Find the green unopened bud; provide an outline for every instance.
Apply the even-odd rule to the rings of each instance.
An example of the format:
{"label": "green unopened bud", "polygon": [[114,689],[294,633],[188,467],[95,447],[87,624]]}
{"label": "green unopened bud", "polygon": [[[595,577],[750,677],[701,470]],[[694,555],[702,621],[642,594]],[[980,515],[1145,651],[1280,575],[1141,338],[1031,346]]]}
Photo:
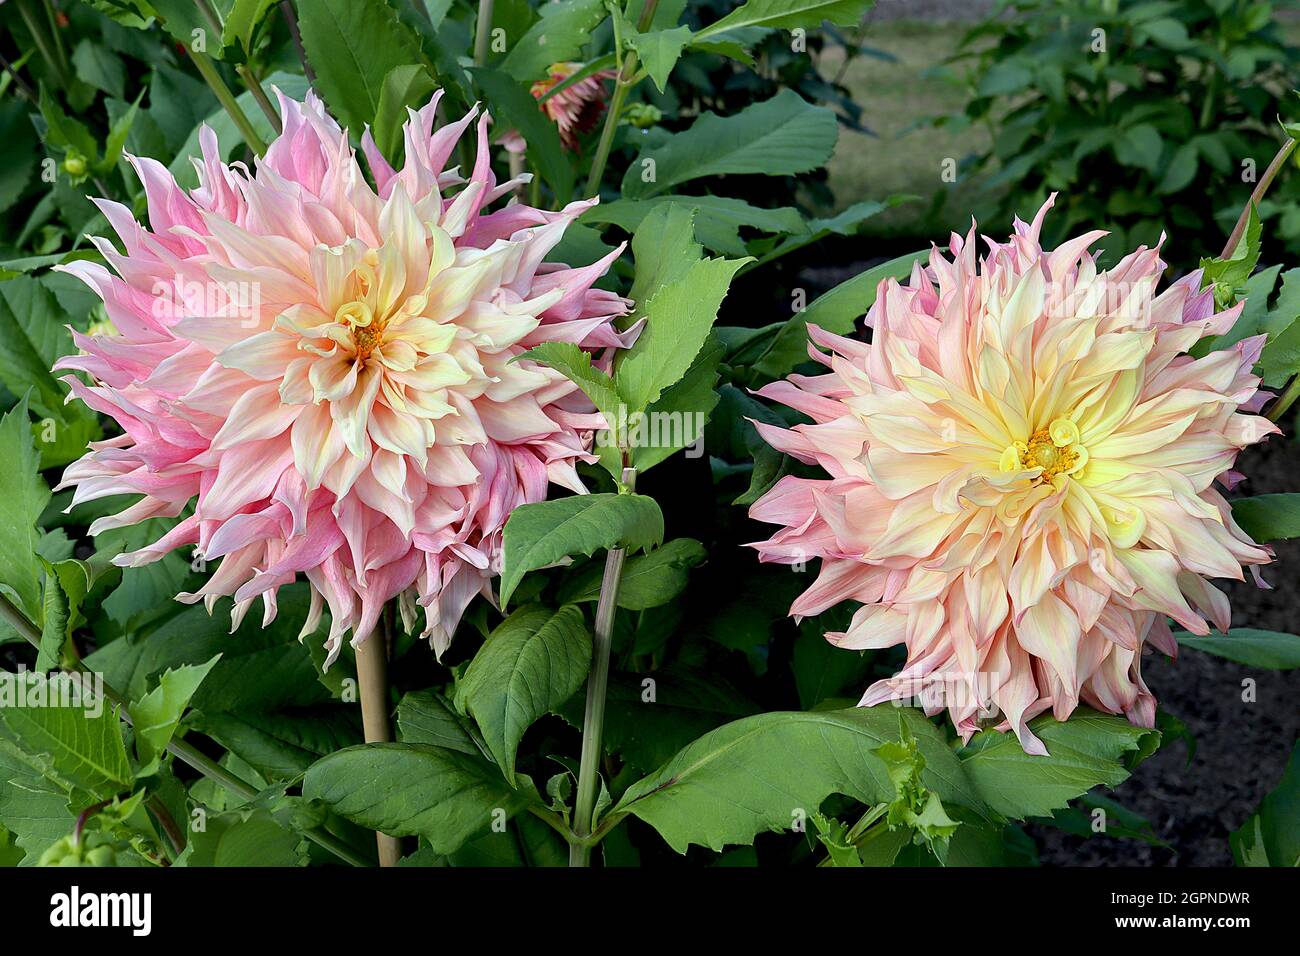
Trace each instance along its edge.
{"label": "green unopened bud", "polygon": [[65,866],[75,866],[80,865],[79,850],[71,835],[67,835],[59,840],[44,851],[38,861],[38,866],[44,867]]}
{"label": "green unopened bud", "polygon": [[96,867],[111,867],[115,865],[116,861],[116,856],[113,846],[104,845],[89,851],[85,856],[85,865]]}
{"label": "green unopened bud", "polygon": [[631,125],[641,129],[649,128],[659,123],[662,118],[662,111],[651,104],[643,103],[633,103],[626,108],[624,116]]}
{"label": "green unopened bud", "polygon": [[1229,307],[1232,303],[1235,296],[1235,289],[1233,285],[1222,281],[1214,282],[1213,289],[1213,293],[1216,305],[1220,310]]}
{"label": "green unopened bud", "polygon": [[70,151],[65,158],[62,165],[65,172],[73,178],[78,179],[85,177],[88,171],[88,166],[84,157],[80,154],[74,151]]}

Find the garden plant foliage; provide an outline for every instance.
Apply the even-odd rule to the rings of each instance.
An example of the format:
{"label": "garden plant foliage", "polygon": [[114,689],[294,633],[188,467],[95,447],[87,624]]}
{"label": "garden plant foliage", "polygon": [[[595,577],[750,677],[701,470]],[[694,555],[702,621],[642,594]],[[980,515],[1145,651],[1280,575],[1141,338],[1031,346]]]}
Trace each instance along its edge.
{"label": "garden plant foliage", "polygon": [[[770,438],[820,420],[821,406],[791,407],[765,390],[809,380],[829,335],[871,341],[863,316],[932,260],[912,237],[831,287],[773,295],[823,256],[850,260],[858,228],[910,196],[831,196],[824,168],[843,136],[871,131],[871,102],[855,101],[827,59],[874,56],[869,0],[495,0],[91,0],[13,0],[0,6],[0,457],[6,462],[0,521],[0,865],[233,866],[373,865],[391,836],[403,866],[728,863],[798,866],[1011,865],[1035,861],[1031,826],[1077,827],[1076,816],[1106,807],[1117,835],[1150,838],[1150,824],[1124,809],[1122,785],[1163,742],[1162,730],[1084,704],[1060,721],[1047,706],[1027,717],[1035,754],[996,713],[960,729],[923,700],[857,706],[864,688],[903,667],[901,642],[838,646],[867,597],[789,613],[823,568],[815,556],[763,563],[749,546],[767,533],[748,509],[798,482],[826,478],[825,460]],[[491,217],[541,211],[520,230],[569,218],[526,286],[495,276],[474,330],[495,362],[475,400],[485,419],[526,393],[588,447],[547,446],[537,472],[457,481],[499,527],[446,545],[487,587],[464,594],[445,636],[427,621],[431,602],[401,586],[345,619],[313,565],[280,576],[264,604],[222,596],[190,603],[234,558],[211,555],[205,497],[154,510],[106,478],[104,496],[60,486],[89,448],[109,463],[126,454],[121,418],[92,397],[102,367],[78,364],[103,343],[136,375],[141,343],[117,324],[130,309],[78,279],[94,266],[131,278],[123,241],[91,242],[134,218],[180,243],[197,225],[144,186],[140,169],[193,190],[221,163],[259,168],[293,121],[333,116],[385,202],[418,140],[418,116],[442,130],[478,107],[492,118],[447,145],[446,164],[381,222],[390,234],[453,236],[451,205],[484,181],[482,220],[445,241],[459,265],[481,254],[472,230]],[[1053,192],[1061,193],[1042,246],[1096,227],[1114,230],[1104,248],[1124,253],[1171,233],[1170,260],[1201,267],[1216,310],[1242,309],[1233,326],[1189,347],[1194,356],[1255,341],[1254,372],[1289,407],[1300,362],[1300,220],[1289,175],[1251,207],[1241,161],[1265,167],[1289,136],[1295,56],[1265,4],[1237,0],[1072,4],[1017,0],[966,38],[972,100],[956,123],[993,123],[995,147],[964,170],[986,174],[987,233],[1003,236]],[[1239,865],[1296,865],[1297,759],[1230,841]],[[1247,627],[1175,636],[1176,646],[1264,669],[1300,666],[1300,637]],[[1300,494],[1234,495],[1231,514],[1255,543],[1300,537]],[[387,436],[375,446],[368,503],[400,501],[434,466],[386,482]],[[361,367],[401,322],[351,313],[347,343]],[[311,372],[309,453],[333,440],[323,372]],[[528,295],[570,305],[496,348]],[[376,692],[393,722],[387,741],[365,743],[361,698]],[[228,269],[268,278],[277,263],[234,239]],[[358,635],[387,656],[387,683],[375,688]],[[127,559],[167,535],[182,545],[149,562]],[[514,450],[536,439],[533,419],[495,444]],[[178,393],[138,428],[162,427],[185,398]],[[272,440],[249,402],[247,443]],[[1249,210],[1237,247],[1219,252],[1243,208]],[[225,238],[264,213],[250,205]],[[490,497],[511,482],[536,494]]]}

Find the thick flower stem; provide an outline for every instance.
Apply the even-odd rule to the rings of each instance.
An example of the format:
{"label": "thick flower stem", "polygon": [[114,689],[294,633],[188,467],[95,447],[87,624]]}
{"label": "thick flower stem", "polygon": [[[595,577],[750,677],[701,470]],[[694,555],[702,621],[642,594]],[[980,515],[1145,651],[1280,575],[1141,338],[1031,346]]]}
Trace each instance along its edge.
{"label": "thick flower stem", "polygon": [[276,135],[282,133],[282,121],[257,77],[247,64],[238,64],[235,68],[237,73],[244,82],[251,95],[270,123]]}
{"label": "thick flower stem", "polygon": [[[388,656],[388,637],[387,614],[382,614],[381,626],[356,648],[356,660],[364,739],[366,743],[389,742],[393,740],[389,711],[389,692],[387,672]],[[396,866],[402,856],[400,840],[376,830],[380,867]]]}
{"label": "thick flower stem", "polygon": [[42,0],[42,4],[57,57],[65,73],[74,75],[61,34],[54,5],[50,0]]}
{"label": "thick flower stem", "polygon": [[184,851],[186,844],[186,837],[165,805],[156,795],[150,795],[145,802],[146,806],[158,822],[172,848],[173,854],[178,856]]}
{"label": "thick flower stem", "polygon": [[61,58],[57,55],[62,49],[52,45],[52,38],[47,38],[35,14],[31,9],[28,0],[18,0],[17,9],[39,53],[64,86],[68,85],[69,72],[65,58]]}
{"label": "thick flower stem", "polygon": [[[1227,259],[1231,257],[1245,232],[1252,211],[1259,203],[1296,147],[1298,141],[1294,138],[1288,138],[1286,142],[1281,146],[1258,182],[1226,243],[1220,258]],[[1293,379],[1285,391],[1269,410],[1267,417],[1275,422],[1287,411],[1300,395],[1300,376]]]}
{"label": "thick flower stem", "polygon": [[[597,196],[628,92],[640,80],[637,76],[638,57],[635,51],[631,51],[621,60],[614,92],[606,117],[587,183],[586,195]],[[638,31],[644,32],[649,29],[657,9],[658,0],[645,0],[637,25]],[[617,19],[615,19],[615,56],[622,57],[621,38]]]}
{"label": "thick flower stem", "polygon": [[593,197],[598,195],[605,168],[611,151],[614,138],[627,94],[631,86],[631,81],[623,79],[636,66],[636,53],[629,53],[625,65],[625,71],[620,71],[608,110],[587,183],[586,194]]}
{"label": "thick flower stem", "polygon": [[1295,376],[1286,389],[1270,409],[1266,416],[1272,421],[1277,422],[1282,416],[1295,402],[1300,395],[1300,376]]}
{"label": "thick flower stem", "polygon": [[1231,257],[1244,234],[1250,215],[1251,209],[1261,201],[1288,158],[1297,146],[1297,139],[1289,138],[1278,151],[1255,187],[1250,198],[1233,229],[1221,254],[1220,258],[1226,259]]}
{"label": "thick flower stem", "polygon": [[[586,841],[592,833],[595,804],[599,779],[599,767],[603,750],[603,731],[614,620],[625,552],[621,547],[608,551],[596,613],[591,669],[588,680],[579,774],[573,821],[573,831],[578,840],[570,845],[570,867],[589,867],[591,847]],[[636,470],[626,467],[623,472],[623,482],[630,492],[635,486]]]}
{"label": "thick flower stem", "polygon": [[[17,67],[0,54],[0,67],[10,78],[18,94],[33,104],[38,104],[39,96],[17,71]],[[19,65],[24,61],[20,58]]]}
{"label": "thick flower stem", "polygon": [[480,67],[484,66],[487,61],[493,16],[494,0],[479,0],[474,49],[474,64]]}
{"label": "thick flower stem", "polygon": [[266,145],[259,136],[207,54],[195,51],[187,44],[186,50],[201,75],[238,129],[245,142],[259,157],[266,152]]}
{"label": "thick flower stem", "polygon": [[[173,739],[165,749],[175,757],[232,794],[246,801],[254,799],[257,795],[256,790],[190,745],[179,739]],[[38,650],[40,646],[40,632],[17,607],[0,594],[0,618],[14,628],[17,633]],[[335,836],[323,830],[306,830],[302,834],[345,862],[355,866],[369,866],[368,862]],[[97,690],[118,709],[118,717],[130,727],[132,721],[129,711],[129,701],[113,688],[102,680],[86,689],[92,692]],[[78,661],[75,668],[64,668],[64,672],[80,682],[91,673]]]}
{"label": "thick flower stem", "polygon": [[195,6],[206,21],[213,32],[214,37],[220,39],[224,33],[224,28],[220,17],[215,8],[209,0],[195,0]]}

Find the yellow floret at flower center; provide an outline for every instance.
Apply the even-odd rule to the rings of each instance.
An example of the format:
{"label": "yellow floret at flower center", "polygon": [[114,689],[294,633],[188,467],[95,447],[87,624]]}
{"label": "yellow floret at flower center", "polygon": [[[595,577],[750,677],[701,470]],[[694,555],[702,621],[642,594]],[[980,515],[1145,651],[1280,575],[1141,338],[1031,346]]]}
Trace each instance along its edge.
{"label": "yellow floret at flower center", "polygon": [[382,343],[383,329],[372,325],[367,327],[355,328],[352,333],[357,352],[358,359],[365,359]]}
{"label": "yellow floret at flower center", "polygon": [[1058,474],[1066,473],[1073,468],[1077,460],[1077,453],[1068,447],[1057,447],[1047,429],[1040,429],[1031,436],[1026,448],[1021,454],[1021,467],[1026,469],[1042,467],[1043,471],[1043,478],[1048,480]]}
{"label": "yellow floret at flower center", "polygon": [[1038,429],[1025,441],[1016,441],[1005,449],[999,461],[1000,470],[1006,472],[1019,470],[1042,469],[1038,481],[1051,481],[1060,475],[1071,475],[1080,471],[1087,460],[1087,451],[1079,443],[1080,434],[1076,425],[1068,419],[1059,418],[1052,421],[1048,427]]}
{"label": "yellow floret at flower center", "polygon": [[336,314],[336,321],[349,326],[356,351],[358,360],[364,360],[378,347],[382,344],[385,322],[375,321],[372,309],[363,301],[355,300],[339,307]]}

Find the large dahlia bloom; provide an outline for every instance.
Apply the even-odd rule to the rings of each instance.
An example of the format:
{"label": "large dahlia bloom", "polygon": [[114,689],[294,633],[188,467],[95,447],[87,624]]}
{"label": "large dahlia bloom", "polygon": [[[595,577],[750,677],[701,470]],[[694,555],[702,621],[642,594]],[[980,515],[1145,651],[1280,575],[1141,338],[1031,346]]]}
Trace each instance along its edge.
{"label": "large dahlia bloom", "polygon": [[810,327],[811,353],[831,372],[772,383],[759,392],[813,419],[788,430],[755,423],[771,445],[830,474],[828,479],[784,478],[752,507],[752,517],[784,527],[757,546],[762,560],[789,563],[821,557],[820,575],[790,608],[793,615],[815,615],[845,600],[862,602],[846,632],[826,635],[835,645],[859,650],[906,644],[907,662],[899,673],[868,688],[861,704],[917,697],[931,714],[946,708],[963,739],[998,712],[1029,752],[1046,752],[1025,722],[1047,708],[1064,720],[1081,701],[1149,727],[1156,705],[1140,674],[1140,657],[1147,642],[1172,656],[1177,649],[1167,619],[1196,634],[1229,627],[1229,601],[1207,578],[1243,578],[1242,567],[1267,564],[1271,554],[1240,530],[1214,480],[1230,488],[1241,476],[1231,470],[1238,450],[1278,429],[1256,412],[1266,398],[1251,370],[1265,339],[1260,335],[1196,359],[1185,353],[1201,338],[1230,330],[1242,307],[1217,312],[1197,272],[1154,294],[1163,266],[1157,249],[1140,248],[1107,272],[1099,271],[1088,248],[1106,233],[1094,231],[1046,252],[1038,243],[1047,201],[1031,225],[1017,221],[1014,237],[977,258],[976,232],[951,238],[952,261],[933,248],[927,269],[916,264],[907,286],[885,281],[866,319],[873,340],[866,344]]}
{"label": "large dahlia bloom", "polygon": [[424,607],[424,634],[441,654],[471,598],[490,594],[504,522],[514,506],[544,499],[550,481],[582,493],[574,463],[588,459],[592,431],[604,424],[585,397],[561,374],[515,357],[542,341],[568,341],[589,349],[617,348],[628,340],[611,322],[629,303],[592,286],[619,252],[580,270],[543,262],[588,202],[551,213],[519,204],[485,211],[516,184],[497,184],[488,163],[486,113],[477,124],[477,161],[467,180],[443,165],[477,112],[435,131],[436,97],[405,126],[405,163],[398,172],[387,164],[367,134],[362,143],[377,190],[368,183],[345,134],[310,94],[303,104],[281,96],[283,130],[253,171],[221,162],[214,133],[203,130],[199,188],[187,192],[153,159],[132,158],[147,193],[149,229],[116,202],[98,201],[126,251],[98,238],[95,243],[115,272],[84,261],[66,266],[101,296],[117,334],[74,337],[81,351],[57,366],[89,373],[95,384],[65,377],[75,395],[121,424],[124,435],[97,444],[65,473],[62,486],[76,486],[73,504],[124,492],[143,496],[122,513],[95,521],[90,533],[194,509],[158,542],[115,559],[122,566],[141,566],[182,545],[221,565],[187,602],[233,594],[235,624],[259,595],[271,620],[277,588],[305,574],[314,598],[305,633],[330,609],[332,655],[349,628],[356,643],[372,632],[385,601],[400,595],[408,622]]}

